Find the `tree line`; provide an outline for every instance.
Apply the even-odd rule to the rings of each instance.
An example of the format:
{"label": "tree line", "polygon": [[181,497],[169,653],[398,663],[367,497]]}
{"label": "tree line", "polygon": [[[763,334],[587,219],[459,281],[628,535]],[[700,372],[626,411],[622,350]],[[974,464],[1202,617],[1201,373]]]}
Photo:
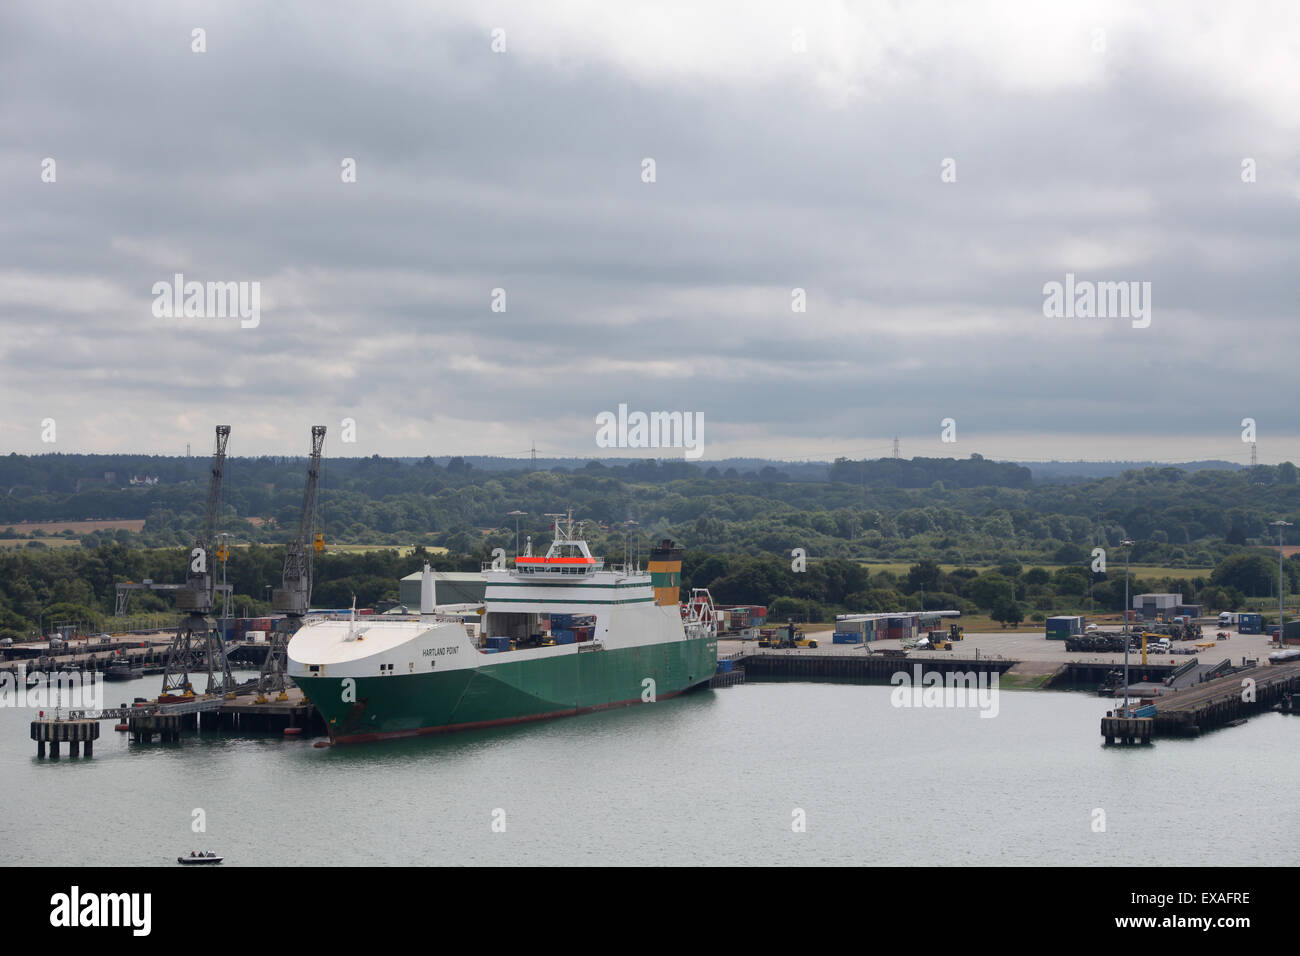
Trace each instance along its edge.
{"label": "tree line", "polygon": [[[842,558],[813,560],[797,571],[788,556],[721,554],[690,548],[683,558],[683,588],[708,587],[719,604],[754,604],[768,606],[770,620],[830,621],[839,613],[949,609],[986,615],[1009,624],[1059,613],[1117,612],[1124,608],[1124,573],[1112,563],[1107,573],[1094,573],[1087,561],[1050,569],[1009,560],[991,568],[947,567],[927,557],[901,573]],[[117,582],[132,581],[182,582],[190,553],[185,549],[139,549],[114,542],[96,548],[0,553],[0,638],[29,639],[60,621],[83,621],[98,630],[112,629]],[[437,571],[477,570],[497,545],[487,542],[468,554],[439,554],[418,547],[410,552],[387,549],[363,552],[324,553],[315,559],[314,607],[365,607],[398,600],[398,581],[429,562]],[[1277,559],[1256,551],[1242,551],[1221,561],[1211,572],[1159,578],[1137,572],[1130,578],[1130,593],[1180,591],[1188,603],[1204,603],[1209,611],[1240,609],[1253,600],[1277,599]],[[254,545],[232,550],[224,576],[233,589],[233,614],[259,616],[270,613],[269,588],[279,585],[284,555],[283,547]],[[132,596],[136,612],[171,612],[169,597],[144,590]],[[1287,593],[1300,592],[1300,557],[1285,560],[1283,586]],[[627,552],[603,552],[610,563],[621,563]]]}

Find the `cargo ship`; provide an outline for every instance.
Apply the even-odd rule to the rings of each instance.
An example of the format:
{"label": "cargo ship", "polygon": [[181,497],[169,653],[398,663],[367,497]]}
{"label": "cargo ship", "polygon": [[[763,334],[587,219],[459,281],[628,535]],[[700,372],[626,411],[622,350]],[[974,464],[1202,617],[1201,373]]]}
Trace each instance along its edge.
{"label": "cargo ship", "polygon": [[385,620],[378,618],[310,621],[296,632],[288,645],[288,674],[321,713],[333,743],[349,743],[505,725],[659,701],[708,682],[717,670],[717,636],[711,607],[679,606],[682,552],[666,539],[652,550],[647,570],[631,565],[605,567],[574,532],[572,516],[554,520],[554,538],[545,555],[533,556],[531,544],[509,567],[484,566],[486,588],[482,607],[437,606],[430,567],[424,566],[419,620]]}

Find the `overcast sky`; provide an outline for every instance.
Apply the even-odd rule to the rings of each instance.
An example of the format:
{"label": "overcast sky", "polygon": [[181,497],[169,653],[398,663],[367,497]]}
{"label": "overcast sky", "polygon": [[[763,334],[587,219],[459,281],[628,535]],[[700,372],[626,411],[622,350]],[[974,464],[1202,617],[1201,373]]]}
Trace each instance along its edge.
{"label": "overcast sky", "polygon": [[[1260,461],[1296,459],[1300,178],[1300,9],[1297,4],[838,3],[534,3],[37,3],[0,5],[0,452],[197,452],[210,448],[214,423],[232,424],[231,454],[305,454],[312,423],[328,424],[327,454],[489,454],[598,455],[596,414],[619,408],[702,413],[706,459],[738,455],[790,458],[886,456],[896,434],[906,455],[1250,460],[1241,419],[1257,420]],[[155,282],[259,282],[261,320],[156,317]],[[1045,283],[1150,282],[1150,320],[1044,316]],[[356,444],[339,442],[342,419],[356,420]],[[955,419],[957,443],[940,443],[942,419]],[[806,290],[806,313],[792,311],[793,289]],[[505,311],[492,311],[493,289],[505,290]]]}

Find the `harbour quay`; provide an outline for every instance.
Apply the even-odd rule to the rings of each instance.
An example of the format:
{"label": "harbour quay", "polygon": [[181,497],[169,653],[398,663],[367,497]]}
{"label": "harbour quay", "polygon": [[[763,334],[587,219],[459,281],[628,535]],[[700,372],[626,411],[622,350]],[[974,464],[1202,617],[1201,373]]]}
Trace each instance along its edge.
{"label": "harbour quay", "polygon": [[84,746],[84,757],[93,757],[93,742],[99,738],[101,721],[115,721],[114,730],[127,734],[134,743],[180,743],[185,732],[243,735],[278,733],[286,737],[316,737],[326,733],[324,721],[298,688],[289,688],[280,699],[259,698],[255,688],[243,687],[241,691],[224,698],[213,695],[196,696],[191,700],[170,703],[144,702],[96,711],[70,711],[67,716],[42,716],[30,724],[30,736],[37,744],[37,757],[59,759],[61,745],[67,745],[69,755],[76,757]]}

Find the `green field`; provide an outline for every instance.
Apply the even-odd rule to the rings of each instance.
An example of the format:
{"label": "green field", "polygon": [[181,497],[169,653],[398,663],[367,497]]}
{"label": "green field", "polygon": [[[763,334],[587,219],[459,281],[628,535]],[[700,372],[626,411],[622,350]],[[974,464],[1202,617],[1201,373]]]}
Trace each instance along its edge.
{"label": "green field", "polygon": [[22,550],[39,551],[41,548],[26,548],[33,539],[49,549],[77,548],[81,546],[79,539],[72,539],[57,537],[35,539],[0,538],[0,550]]}
{"label": "green field", "polygon": [[[414,552],[414,546],[375,544],[326,544],[326,552],[347,553],[363,553],[392,550],[403,556],[408,556]],[[450,551],[444,547],[426,545],[424,548],[426,552],[434,554],[446,554]]]}

